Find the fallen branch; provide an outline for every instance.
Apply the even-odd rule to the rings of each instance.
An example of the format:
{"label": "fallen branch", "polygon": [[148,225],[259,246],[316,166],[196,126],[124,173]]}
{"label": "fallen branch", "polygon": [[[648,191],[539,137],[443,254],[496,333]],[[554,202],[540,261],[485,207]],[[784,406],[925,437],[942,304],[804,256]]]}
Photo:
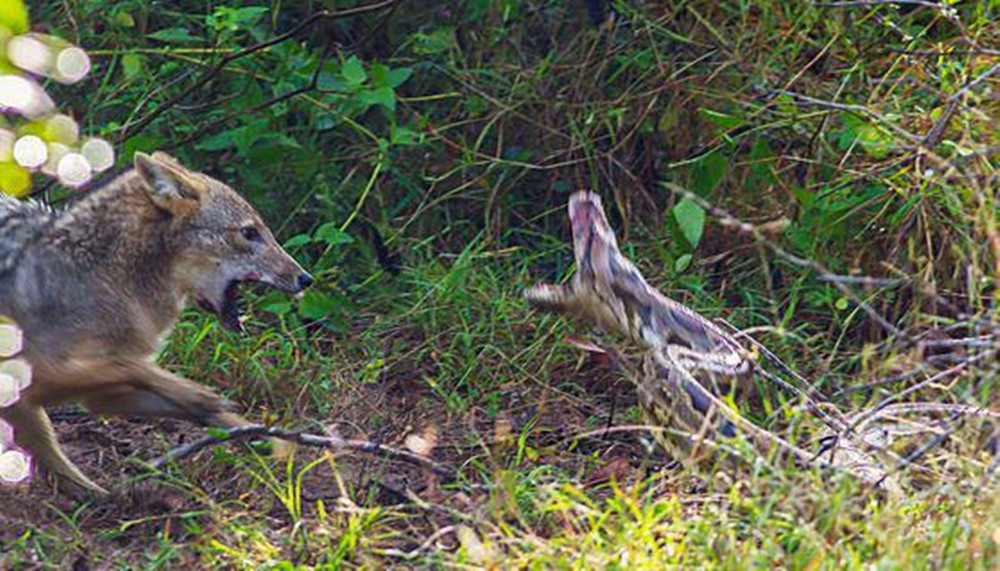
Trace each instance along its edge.
{"label": "fallen branch", "polygon": [[386,446],[376,442],[354,439],[345,439],[335,435],[325,436],[306,433],[280,427],[257,425],[246,425],[223,430],[221,435],[210,434],[175,448],[159,458],[149,463],[150,468],[159,470],[174,462],[192,455],[210,446],[232,441],[266,437],[275,438],[306,446],[326,448],[336,452],[359,452],[379,455],[404,462],[427,469],[441,476],[452,478],[456,475],[453,470],[426,457],[412,452]]}

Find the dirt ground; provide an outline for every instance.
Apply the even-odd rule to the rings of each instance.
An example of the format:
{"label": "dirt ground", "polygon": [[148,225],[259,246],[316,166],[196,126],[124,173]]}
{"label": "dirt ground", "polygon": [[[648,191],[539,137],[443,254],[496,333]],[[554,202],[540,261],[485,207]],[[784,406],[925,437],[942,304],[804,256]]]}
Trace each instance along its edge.
{"label": "dirt ground", "polygon": [[[268,515],[270,529],[279,532],[294,524],[280,503],[241,463],[252,457],[241,444],[229,444],[203,450],[181,461],[167,475],[150,473],[141,462],[154,460],[172,448],[204,434],[202,429],[184,422],[111,417],[99,418],[72,407],[50,411],[65,451],[84,472],[113,492],[111,497],[83,506],[56,492],[48,481],[0,489],[0,544],[12,548],[18,540],[40,532],[78,543],[80,555],[73,568],[90,569],[93,561],[126,561],[140,559],[152,537],[170,536],[174,542],[185,543],[183,519],[196,518],[202,527],[212,527],[212,508],[237,505],[244,510]],[[505,456],[514,441],[527,430],[531,447],[545,452],[538,464],[559,465],[580,474],[581,481],[597,483],[644,469],[660,468],[667,460],[645,454],[640,439],[630,433],[573,440],[574,436],[616,421],[635,404],[634,391],[624,379],[592,362],[557,364],[556,376],[567,383],[521,386],[502,392],[498,415],[476,407],[461,415],[449,414],[436,394],[405,372],[390,372],[384,382],[365,385],[343,400],[326,423],[344,437],[366,439],[405,449],[408,436],[417,435],[432,445],[428,456],[455,470],[455,476],[475,489],[482,473],[466,468],[474,457],[485,465]],[[329,504],[346,494],[357,505],[403,505],[411,502],[411,494],[462,510],[490,510],[488,493],[452,493],[448,481],[423,468],[365,453],[337,457],[336,463],[321,463],[304,478],[302,500],[307,511],[320,499]],[[301,467],[325,453],[316,449],[299,449],[295,463]],[[414,548],[405,540],[400,540],[400,549]],[[274,473],[283,474],[284,467],[277,466]]]}

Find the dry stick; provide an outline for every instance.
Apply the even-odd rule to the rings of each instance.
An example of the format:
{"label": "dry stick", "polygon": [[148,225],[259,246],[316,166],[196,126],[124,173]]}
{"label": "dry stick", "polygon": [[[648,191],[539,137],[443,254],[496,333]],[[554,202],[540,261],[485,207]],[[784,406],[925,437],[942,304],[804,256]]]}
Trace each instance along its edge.
{"label": "dry stick", "polygon": [[885,409],[895,401],[930,385],[945,377],[962,372],[971,365],[988,357],[995,356],[997,351],[985,351],[967,359],[956,365],[940,372],[926,379],[899,392],[893,394],[884,399],[874,407],[854,416],[850,424],[852,429],[858,429],[878,419],[881,415],[881,411]]}
{"label": "dry stick", "polygon": [[870,7],[884,5],[908,5],[917,6],[939,10],[953,9],[950,5],[924,0],[847,0],[841,1],[813,4],[817,7],[837,8],[846,7]]}
{"label": "dry stick", "polygon": [[322,436],[279,427],[258,425],[245,425],[224,430],[221,436],[207,435],[175,448],[149,464],[152,469],[161,469],[169,464],[193,454],[207,447],[229,441],[265,437],[277,438],[305,446],[325,448],[335,451],[349,451],[376,454],[429,469],[440,476],[452,478],[456,475],[453,470],[424,456],[365,440],[345,439],[338,436]]}

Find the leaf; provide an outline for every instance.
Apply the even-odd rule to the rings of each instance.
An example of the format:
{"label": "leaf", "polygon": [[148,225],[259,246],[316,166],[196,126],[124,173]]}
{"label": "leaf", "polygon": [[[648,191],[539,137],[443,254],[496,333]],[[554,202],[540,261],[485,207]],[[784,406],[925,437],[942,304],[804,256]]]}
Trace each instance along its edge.
{"label": "leaf", "polygon": [[375,62],[371,64],[369,69],[372,85],[376,87],[382,87],[387,85],[389,69],[385,64]]}
{"label": "leaf", "polygon": [[19,35],[28,32],[30,28],[28,15],[26,7],[22,0],[0,0],[0,26],[9,30],[15,35]]}
{"label": "leaf", "polygon": [[389,71],[386,86],[392,88],[396,88],[402,84],[411,76],[413,72],[412,68],[407,67],[394,69]]}
{"label": "leaf", "polygon": [[247,7],[232,9],[229,15],[230,22],[243,27],[247,27],[259,20],[261,16],[268,13],[270,9],[266,7],[258,6],[254,7]]}
{"label": "leaf", "polygon": [[191,36],[186,28],[175,27],[171,28],[162,29],[156,32],[146,35],[150,39],[170,43],[197,43],[205,41],[200,36]]}
{"label": "leaf", "polygon": [[322,241],[330,245],[336,245],[349,244],[354,242],[353,236],[339,229],[337,223],[330,222],[322,225],[314,232],[313,237],[316,240]]}
{"label": "leaf", "polygon": [[764,190],[773,185],[777,184],[777,180],[772,170],[775,163],[775,154],[765,138],[761,137],[755,139],[750,151],[749,156],[751,162],[750,169],[750,175],[745,182],[747,187]]}
{"label": "leaf", "polygon": [[283,248],[289,249],[308,244],[313,241],[309,235],[305,234],[298,234],[293,236],[283,243]]}
{"label": "leaf", "polygon": [[139,134],[128,139],[123,145],[122,156],[131,158],[136,151],[149,152],[153,152],[163,146],[165,142],[163,138],[155,135],[143,134]]}
{"label": "leaf", "polygon": [[685,239],[693,250],[697,247],[702,237],[703,233],[706,215],[703,208],[688,198],[684,198],[673,207],[672,213]]}
{"label": "leaf", "polygon": [[310,289],[305,292],[300,299],[299,304],[299,313],[303,316],[310,319],[321,319],[337,312],[340,307],[334,298],[316,289]]}
{"label": "leaf", "polygon": [[349,86],[356,88],[365,82],[368,76],[364,69],[362,62],[356,56],[350,56],[344,63],[340,72]]}
{"label": "leaf", "polygon": [[397,126],[392,128],[391,135],[391,143],[401,145],[409,145],[417,143],[419,140],[419,134],[406,126]]}
{"label": "leaf", "polygon": [[709,121],[717,125],[722,127],[726,130],[731,130],[743,125],[744,121],[740,118],[729,115],[706,108],[699,108],[698,110],[699,114]]}
{"label": "leaf", "polygon": [[273,314],[284,315],[292,311],[293,305],[288,296],[280,292],[271,291],[260,300],[258,307],[262,310]]}
{"label": "leaf", "polygon": [[674,268],[675,272],[680,273],[684,271],[689,267],[691,262],[693,258],[692,254],[684,254],[677,258],[674,264]]}
{"label": "leaf", "polygon": [[396,100],[394,91],[388,87],[384,87],[373,90],[365,90],[358,94],[358,100],[368,105],[380,105],[391,113],[394,113],[396,108]]}
{"label": "leaf", "polygon": [[236,142],[237,129],[233,129],[220,132],[198,142],[195,146],[196,150],[215,151],[226,149],[234,145]]}
{"label": "leaf", "polygon": [[416,53],[423,55],[428,55],[440,53],[448,50],[456,44],[455,37],[455,28],[448,26],[435,29],[435,30],[429,33],[425,33],[419,32],[413,36],[414,40],[414,49]]}
{"label": "leaf", "polygon": [[727,173],[728,169],[728,161],[721,151],[715,150],[699,158],[693,163],[692,170],[692,188],[698,195],[705,196],[711,194],[723,179]]}
{"label": "leaf", "polygon": [[229,437],[227,429],[216,427],[206,427],[205,431],[207,435],[220,440],[228,440]]}
{"label": "leaf", "polygon": [[139,75],[142,71],[143,63],[144,58],[140,55],[135,53],[128,53],[123,56],[121,60],[122,70],[126,79],[132,79]]}

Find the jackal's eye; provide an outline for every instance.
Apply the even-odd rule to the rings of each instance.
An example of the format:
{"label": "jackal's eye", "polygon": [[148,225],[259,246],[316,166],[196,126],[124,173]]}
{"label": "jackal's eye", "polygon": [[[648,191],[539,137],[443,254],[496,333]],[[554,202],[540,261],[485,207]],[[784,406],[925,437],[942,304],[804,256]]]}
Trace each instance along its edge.
{"label": "jackal's eye", "polygon": [[251,242],[256,242],[260,241],[262,237],[259,231],[256,227],[252,226],[247,226],[240,229],[240,232],[244,239]]}

